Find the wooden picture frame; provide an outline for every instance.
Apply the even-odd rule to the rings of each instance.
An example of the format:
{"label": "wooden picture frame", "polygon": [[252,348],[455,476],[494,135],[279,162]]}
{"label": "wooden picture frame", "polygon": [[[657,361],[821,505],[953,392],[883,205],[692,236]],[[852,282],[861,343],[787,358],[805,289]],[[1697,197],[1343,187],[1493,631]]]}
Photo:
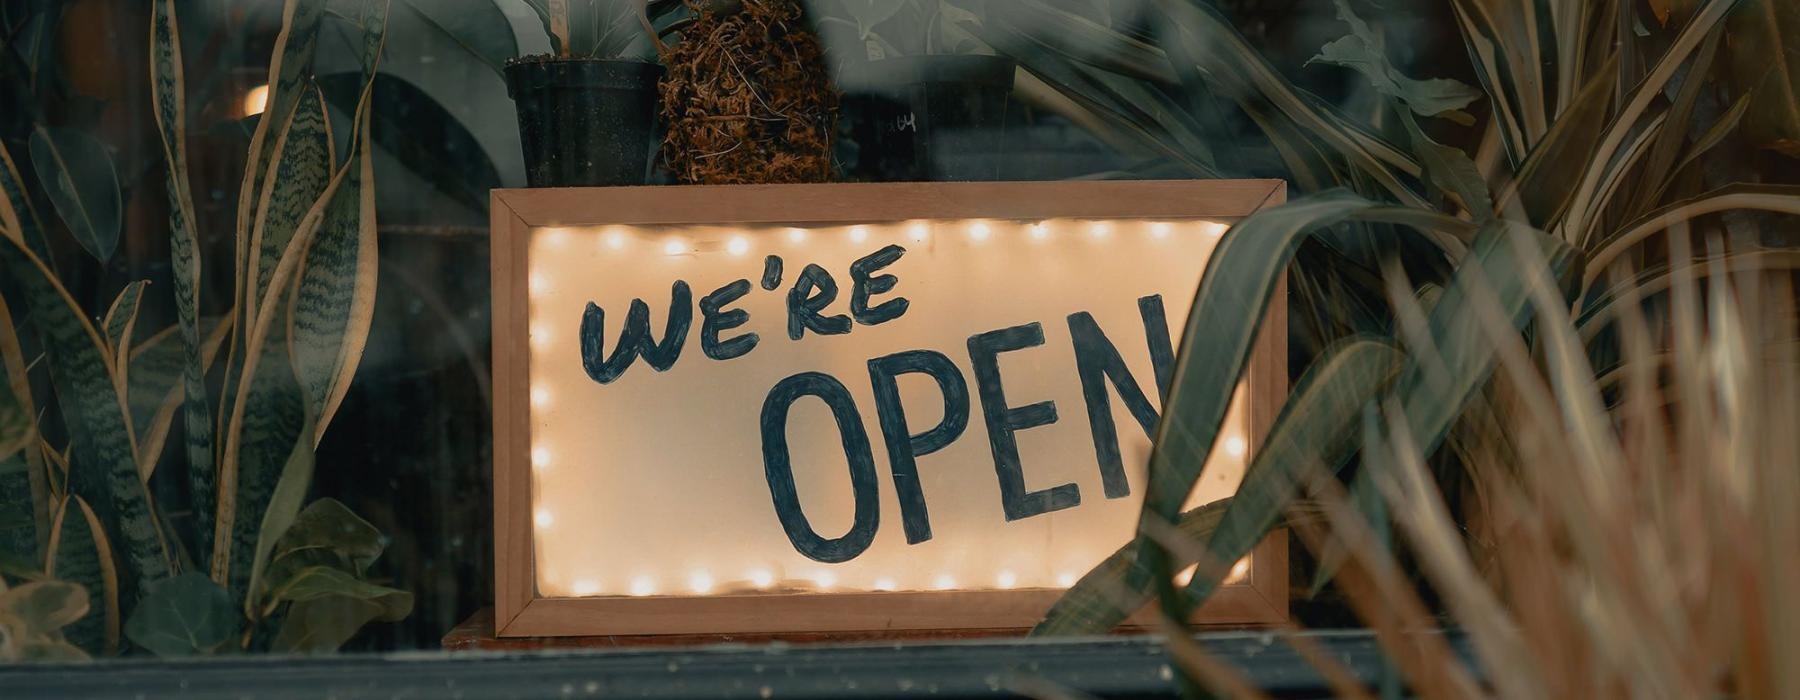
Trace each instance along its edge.
{"label": "wooden picture frame", "polygon": [[[1201,218],[1233,221],[1286,201],[1286,183],[1273,180],[1211,180],[1207,181],[1100,181],[633,187],[493,190],[491,213],[495,563],[495,632],[499,637],[780,633],[1024,630],[1036,623],[1063,591],[1054,589],[793,593],[644,597],[553,597],[540,594],[534,553],[527,296],[528,242],[531,228],[561,226],[866,222],[918,219],[1027,219],[1057,217]],[[1248,576],[1219,590],[1196,615],[1198,625],[1280,624],[1289,617],[1286,533],[1276,531],[1253,551]],[[1285,282],[1273,298],[1246,372],[1249,445],[1260,445],[1287,394]]]}

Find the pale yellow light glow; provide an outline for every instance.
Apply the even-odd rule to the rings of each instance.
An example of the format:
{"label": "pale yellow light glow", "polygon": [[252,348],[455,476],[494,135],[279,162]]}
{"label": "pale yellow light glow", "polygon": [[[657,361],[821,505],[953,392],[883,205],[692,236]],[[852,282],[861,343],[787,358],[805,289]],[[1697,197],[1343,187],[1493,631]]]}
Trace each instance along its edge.
{"label": "pale yellow light glow", "polygon": [[1247,556],[1234,564],[1223,583],[1230,584],[1239,582],[1247,578],[1250,571],[1250,561]]}
{"label": "pale yellow light glow", "polygon": [[1167,238],[1170,233],[1171,226],[1165,222],[1157,222],[1150,225],[1150,234],[1158,239]]}
{"label": "pale yellow light glow", "polygon": [[1215,238],[1222,236],[1230,227],[1226,224],[1215,222],[1202,222],[1201,226],[1204,233]]}
{"label": "pale yellow light glow", "polygon": [[551,349],[555,334],[547,323],[534,323],[529,332],[530,336],[529,340],[534,350],[545,351]]}
{"label": "pale yellow light glow", "polygon": [[242,116],[247,117],[265,112],[269,88],[266,84],[250,88],[243,97],[241,102]]}
{"label": "pale yellow light glow", "polygon": [[554,522],[553,514],[549,511],[544,509],[540,509],[535,513],[534,522],[538,528],[548,528],[552,526]]}
{"label": "pale yellow light glow", "polygon": [[[1130,478],[1130,498],[1104,499],[1066,315],[1086,311],[1116,347],[1139,387],[1155,397],[1139,299],[1159,294],[1175,343],[1215,241],[1206,234],[1225,227],[1190,219],[986,218],[839,222],[806,227],[754,224],[537,227],[530,234],[526,258],[529,352],[521,379],[529,428],[523,437],[532,468],[530,517],[553,512],[553,524],[531,530],[539,591],[549,596],[723,596],[815,591],[839,592],[1027,589],[1070,586],[1135,533],[1151,441],[1125,411],[1114,410],[1120,451]],[[869,435],[880,436],[880,416],[869,398],[869,360],[905,350],[961,348],[973,334],[1041,321],[1044,342],[1000,356],[1005,388],[1011,403],[1053,402],[1062,420],[1016,432],[1017,450],[1033,489],[1072,483],[1081,490],[1081,505],[1000,525],[1002,504],[986,427],[973,419],[959,439],[919,460],[919,482],[929,505],[934,538],[911,545],[901,529],[887,454],[878,438],[871,447],[879,478],[879,526],[869,547],[849,561],[827,565],[798,553],[771,508],[757,421],[773,383],[801,372],[825,372],[847,385]],[[662,339],[674,280],[688,283],[694,303],[741,278],[753,281],[752,291],[729,305],[748,312],[748,321],[720,337],[760,334],[753,352],[725,361],[711,359],[698,348],[699,312],[678,363],[662,372],[636,361],[615,381],[601,385],[584,372],[578,332],[589,301],[604,309],[605,351],[611,352],[634,299],[650,306],[653,339]],[[908,310],[897,319],[840,335],[786,339],[787,298],[802,267],[815,264],[835,278],[840,295],[820,313],[847,314],[854,282],[850,266],[888,245],[901,245],[905,254],[872,274],[893,274],[898,283],[867,303],[907,298]],[[854,503],[842,445],[828,409],[811,399],[795,404],[788,431],[794,480],[808,518],[821,536],[836,537],[851,526]],[[1199,507],[1235,492],[1251,444],[1235,455],[1231,437],[1249,438],[1247,405],[1235,399],[1219,432],[1220,446],[1183,508]],[[912,434],[936,424],[944,401],[935,383],[908,377],[898,384]],[[774,290],[759,290],[764,253],[782,256],[786,273]],[[972,375],[967,352],[949,352],[966,379]],[[1103,242],[1089,233],[1097,222],[1112,231]],[[857,225],[867,238],[852,245]]]}
{"label": "pale yellow light glow", "polygon": [[868,235],[868,230],[866,226],[857,225],[859,226],[852,226],[849,230],[848,237],[851,242],[859,244],[866,242]]}
{"label": "pale yellow light glow", "polygon": [[1225,440],[1224,447],[1226,453],[1233,457],[1242,457],[1247,453],[1248,445],[1246,440],[1240,436],[1232,435]]}
{"label": "pale yellow light glow", "polygon": [[1174,583],[1178,586],[1187,586],[1192,580],[1197,571],[1198,564],[1194,564],[1188,566],[1175,574],[1173,578]]}
{"label": "pale yellow light glow", "polygon": [[1105,238],[1111,234],[1111,227],[1109,223],[1101,221],[1102,222],[1093,222],[1089,227],[1089,234],[1096,238]]}

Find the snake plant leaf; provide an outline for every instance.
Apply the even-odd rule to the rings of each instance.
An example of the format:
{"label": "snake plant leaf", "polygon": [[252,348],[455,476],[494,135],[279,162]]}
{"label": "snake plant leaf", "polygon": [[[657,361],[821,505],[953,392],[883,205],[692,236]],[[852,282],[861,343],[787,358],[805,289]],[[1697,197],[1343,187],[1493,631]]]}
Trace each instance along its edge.
{"label": "snake plant leaf", "polygon": [[332,176],[335,159],[330,124],[320,92],[315,85],[301,84],[299,98],[289,120],[274,136],[276,157],[269,165],[265,188],[258,206],[259,216],[253,224],[249,246],[254,260],[246,267],[251,283],[244,301],[246,322],[254,324],[260,314],[268,310],[259,307],[260,301],[267,293],[273,273],[302,219],[320,198]]}
{"label": "snake plant leaf", "polygon": [[[1391,381],[1399,365],[1400,353],[1392,344],[1371,336],[1355,336],[1326,349],[1298,382],[1291,397],[1283,406],[1261,448],[1255,454],[1236,496],[1183,514],[1178,524],[1179,531],[1195,540],[1224,544],[1219,531],[1226,517],[1233,512],[1243,551],[1233,554],[1220,547],[1213,551],[1234,563],[1257,544],[1278,521],[1293,492],[1295,465],[1307,459],[1335,466],[1354,452],[1351,428],[1358,409]],[[1033,635],[1101,634],[1117,626],[1151,598],[1150,569],[1131,575],[1130,568],[1144,566],[1136,541],[1115,553],[1062,596],[1033,631]]]}
{"label": "snake plant leaf", "polygon": [[322,221],[307,250],[290,301],[289,355],[306,401],[307,420],[314,428],[310,436],[313,446],[318,443],[347,392],[366,345],[372,321],[378,270],[375,183],[370,145],[370,111],[366,111],[350,161],[348,178],[332,193]]}
{"label": "snake plant leaf", "polygon": [[23,243],[36,255],[47,262],[53,261],[41,225],[12,156],[4,144],[0,142],[0,236],[10,237]]}
{"label": "snake plant leaf", "polygon": [[0,384],[0,459],[10,457],[20,452],[35,440],[35,422],[28,394],[20,390],[22,385],[10,381]]}
{"label": "snake plant leaf", "polygon": [[[385,73],[377,73],[371,99],[370,115],[373,143],[392,156],[410,172],[428,181],[437,191],[477,212],[486,210],[489,190],[502,186],[498,170],[478,139],[442,105],[418,87],[402,78]],[[341,112],[350,113],[359,100],[366,82],[362,76],[351,71],[320,76],[318,81],[328,103]]]}
{"label": "snake plant leaf", "polygon": [[79,496],[68,496],[60,505],[52,522],[52,533],[46,557],[46,576],[83,586],[100,604],[67,627],[64,632],[71,642],[92,653],[108,653],[118,648],[120,631],[120,583],[111,543],[100,520],[91,507]]}
{"label": "snake plant leaf", "polygon": [[217,653],[228,646],[239,633],[240,619],[226,591],[201,572],[187,572],[155,582],[144,599],[140,601],[125,625],[125,635],[135,644],[165,658]]}
{"label": "snake plant leaf", "polygon": [[1466,123],[1473,123],[1468,115],[1455,116],[1482,96],[1481,92],[1459,81],[1441,78],[1420,80],[1408,77],[1392,65],[1382,52],[1383,43],[1380,36],[1349,7],[1347,0],[1334,0],[1338,18],[1349,25],[1352,33],[1324,45],[1319,54],[1309,61],[1331,64],[1349,68],[1359,73],[1380,93],[1397,100],[1420,116],[1453,118]]}
{"label": "snake plant leaf", "polygon": [[[184,352],[182,413],[185,455],[191,506],[195,513],[209,514],[214,511],[216,481],[213,442],[214,428],[211,408],[206,395],[206,368],[211,360],[202,361],[202,331],[198,308],[201,289],[201,257],[186,157],[185,85],[178,23],[173,0],[155,0],[152,12],[150,48],[151,80],[155,92],[152,104],[167,169],[165,181],[170,213],[170,244],[175,304]],[[198,557],[211,558],[213,533],[203,525],[197,533]],[[149,455],[140,454],[141,463],[155,463],[159,448]],[[230,322],[217,324],[222,330],[234,327]]]}
{"label": "snake plant leaf", "polygon": [[510,23],[494,0],[402,0],[401,4],[427,24],[444,35],[502,78],[505,61],[518,56],[519,49]]}
{"label": "snake plant leaf", "polygon": [[36,416],[23,354],[5,298],[0,298],[0,549],[37,560],[49,534],[40,529],[40,523],[48,522],[48,494],[40,460],[32,459],[37,438]]}
{"label": "snake plant leaf", "polygon": [[115,376],[115,385],[120,394],[124,395],[128,381],[130,347],[144,288],[149,284],[143,279],[126,284],[103,317],[101,326],[112,357],[113,366],[118,370]]}
{"label": "snake plant leaf", "polygon": [[29,146],[33,167],[55,209],[77,242],[91,255],[101,262],[109,261],[116,249],[121,231],[123,207],[119,184],[110,153],[105,145],[84,131],[62,127],[39,127],[31,134]]}
{"label": "snake plant leaf", "polygon": [[108,540],[121,544],[132,576],[141,587],[170,573],[173,562],[154,520],[147,490],[138,475],[135,439],[123,395],[115,384],[116,369],[101,337],[52,274],[35,256],[10,239],[0,243],[0,262],[17,281],[27,301],[38,336],[50,360],[51,385],[55,387],[73,453],[68,477],[69,489],[101,513]]}
{"label": "snake plant leaf", "polygon": [[1740,91],[1756,91],[1753,103],[1744,121],[1744,135],[1757,146],[1800,159],[1800,4],[1787,0],[1744,0],[1744,5],[1731,17],[1729,27],[1732,79]]}
{"label": "snake plant leaf", "polygon": [[245,598],[243,604],[245,614],[253,620],[259,618],[260,600],[270,554],[277,543],[295,521],[310,488],[316,464],[313,449],[311,424],[309,419],[297,434],[292,449],[271,494],[260,520]]}
{"label": "snake plant leaf", "polygon": [[[177,337],[178,327],[171,327],[144,340],[132,348],[126,397],[139,447],[140,476],[147,482],[162,454],[175,417],[187,403],[185,377],[189,367],[183,342]],[[200,320],[206,336],[202,342],[199,373],[206,374],[226,335],[226,318],[206,317]]]}
{"label": "snake plant leaf", "polygon": [[[241,239],[248,239],[254,222],[261,214],[258,204],[264,191],[267,164],[275,157],[277,136],[270,130],[283,128],[290,120],[300,100],[305,79],[312,71],[312,58],[316,48],[319,24],[325,9],[325,0],[284,0],[282,27],[276,38],[270,65],[266,108],[253,134],[243,182],[239,192],[237,231]],[[239,276],[244,275],[245,254],[240,251]]]}

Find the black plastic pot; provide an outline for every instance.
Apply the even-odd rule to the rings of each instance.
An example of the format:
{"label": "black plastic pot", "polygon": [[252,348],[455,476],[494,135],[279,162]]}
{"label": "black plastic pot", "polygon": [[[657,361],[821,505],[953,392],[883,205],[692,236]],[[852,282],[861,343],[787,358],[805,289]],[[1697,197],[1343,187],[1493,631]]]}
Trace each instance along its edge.
{"label": "black plastic pot", "polygon": [[839,82],[846,93],[845,107],[855,113],[850,135],[859,146],[856,163],[849,174],[855,179],[895,181],[997,180],[1003,153],[1006,104],[1012,88],[1015,64],[1010,58],[980,55],[902,56],[864,64],[845,71]]}
{"label": "black plastic pot", "polygon": [[515,101],[528,185],[532,187],[635,185],[644,184],[653,147],[652,138],[660,65],[630,60],[572,59],[535,60],[511,61],[505,68],[509,96]]}

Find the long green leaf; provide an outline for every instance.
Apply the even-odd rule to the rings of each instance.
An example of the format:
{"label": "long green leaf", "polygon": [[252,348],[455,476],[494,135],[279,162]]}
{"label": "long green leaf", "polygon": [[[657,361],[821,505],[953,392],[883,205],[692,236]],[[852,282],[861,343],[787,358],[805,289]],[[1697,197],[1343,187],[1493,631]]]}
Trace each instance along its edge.
{"label": "long green leaf", "polygon": [[1744,8],[1732,17],[1728,30],[1731,41],[1731,70],[1740,93],[1755,90],[1754,102],[1744,120],[1745,136],[1756,146],[1781,152],[1791,158],[1800,159],[1800,4],[1789,0],[1746,0]]}
{"label": "long green leaf", "polygon": [[[1256,545],[1279,518],[1292,495],[1296,464],[1309,459],[1335,467],[1354,451],[1351,428],[1360,407],[1390,382],[1398,367],[1400,352],[1388,342],[1368,337],[1353,337],[1325,350],[1299,381],[1290,399],[1286,401],[1269,434],[1246,469],[1244,480],[1233,498],[1183,514],[1179,527],[1185,536],[1214,543],[1218,562],[1235,562]],[[1150,598],[1149,570],[1130,577],[1128,568],[1142,565],[1134,543],[1120,550],[1071,588],[1033,631],[1033,635],[1100,634],[1115,627]],[[1230,517],[1232,533],[1219,530]]]}
{"label": "long green leaf", "polygon": [[109,653],[118,647],[120,631],[120,584],[110,541],[100,520],[86,502],[76,495],[64,499],[52,523],[53,529],[45,569],[47,576],[81,585],[95,602],[88,613],[64,630],[74,644],[94,654]]}
{"label": "long green leaf", "polygon": [[402,0],[402,4],[431,26],[439,31],[499,76],[503,76],[503,68],[506,61],[518,56],[518,45],[510,24],[494,0]]}
{"label": "long green leaf", "polygon": [[276,159],[270,162],[265,188],[258,204],[259,217],[253,222],[250,247],[253,258],[247,269],[249,282],[244,318],[253,325],[260,314],[277,310],[259,308],[259,301],[267,293],[272,275],[302,219],[319,199],[331,177],[335,163],[332,135],[322,96],[315,85],[308,83],[300,86],[300,96],[287,124],[274,134]]}
{"label": "long green leaf", "polygon": [[129,353],[143,291],[149,282],[142,280],[129,282],[115,299],[102,320],[103,333],[115,367],[118,371],[115,377],[117,390],[123,395],[129,379]]}
{"label": "long green leaf", "polygon": [[108,261],[116,249],[122,225],[123,201],[111,156],[104,144],[85,132],[72,128],[39,126],[31,135],[29,146],[33,167],[55,209],[79,244],[102,263]]}
{"label": "long green leaf", "polygon": [[32,254],[10,239],[0,244],[0,262],[14,275],[27,298],[38,336],[45,350],[73,452],[69,473],[69,489],[94,507],[107,527],[108,540],[122,544],[138,588],[169,574],[173,565],[158,528],[145,486],[138,476],[135,441],[124,397],[115,384],[116,369],[101,337],[46,267]]}
{"label": "long green leaf", "polygon": [[[184,444],[191,508],[203,520],[214,512],[216,480],[213,444],[213,419],[206,392],[206,362],[202,362],[202,333],[198,310],[201,287],[201,264],[199,240],[188,174],[186,154],[185,90],[179,29],[173,0],[155,0],[152,14],[149,63],[155,94],[151,104],[156,118],[166,166],[165,190],[169,201],[172,273],[177,313],[185,359],[182,372],[182,407]],[[197,556],[203,560],[211,558],[213,535],[210,527],[195,527],[198,544]],[[153,464],[158,454],[139,457]],[[229,330],[230,321],[219,325]]]}
{"label": "long green leaf", "polygon": [[0,142],[0,235],[19,241],[47,263],[54,263],[42,227],[12,156],[4,144]]}

